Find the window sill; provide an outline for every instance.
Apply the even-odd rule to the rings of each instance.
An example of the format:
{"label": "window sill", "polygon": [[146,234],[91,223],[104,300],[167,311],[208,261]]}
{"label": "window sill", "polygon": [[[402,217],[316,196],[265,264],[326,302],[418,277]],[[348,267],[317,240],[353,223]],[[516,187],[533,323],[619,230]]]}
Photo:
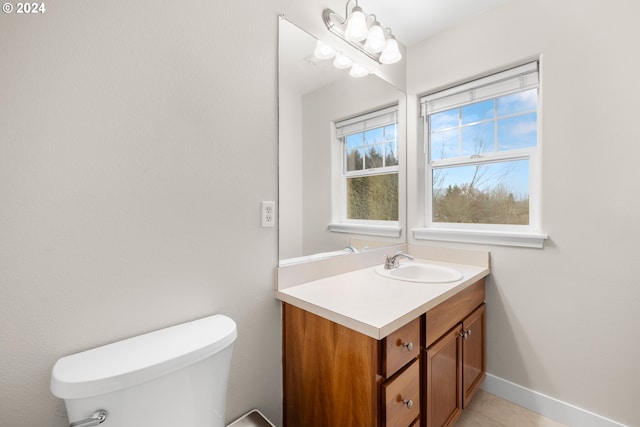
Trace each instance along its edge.
{"label": "window sill", "polygon": [[426,228],[412,228],[414,238],[418,240],[425,240],[455,242],[465,243],[482,244],[534,248],[542,249],[544,246],[544,242],[548,237],[547,235],[532,233],[519,233],[500,231],[468,230],[440,229]]}
{"label": "window sill", "polygon": [[402,228],[397,225],[377,225],[369,224],[347,223],[330,223],[327,228],[333,232],[366,235],[388,237],[400,237]]}

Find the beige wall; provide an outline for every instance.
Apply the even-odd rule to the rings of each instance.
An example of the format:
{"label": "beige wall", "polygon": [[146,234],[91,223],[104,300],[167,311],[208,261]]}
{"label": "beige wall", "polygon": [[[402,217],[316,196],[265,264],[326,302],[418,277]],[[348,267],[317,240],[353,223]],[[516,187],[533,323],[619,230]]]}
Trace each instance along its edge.
{"label": "beige wall", "polygon": [[278,191],[279,205],[278,217],[279,221],[278,233],[279,259],[299,257],[303,254],[303,224],[302,211],[303,207],[302,176],[302,147],[300,142],[302,138],[302,100],[300,95],[294,91],[284,87],[280,83],[279,92],[278,110],[279,118],[279,187]]}
{"label": "beige wall", "polygon": [[41,16],[0,15],[0,426],[66,426],[63,404],[49,393],[49,371],[59,357],[112,341],[214,313],[225,313],[237,321],[239,333],[230,376],[227,418],[232,420],[255,406],[279,424],[281,419],[281,368],[280,307],[274,298],[273,269],[277,262],[277,229],[260,228],[259,201],[277,198],[277,13],[276,2],[187,2],[66,0],[46,3],[47,11]]}
{"label": "beige wall", "polygon": [[[640,374],[640,342],[635,338],[640,290],[634,269],[638,264],[637,240],[640,236],[640,202],[638,195],[640,147],[637,130],[640,93],[637,77],[640,63],[638,52],[640,4],[634,0],[596,1],[514,0],[507,5],[409,49],[408,56],[408,84],[410,94],[421,94],[482,74],[542,56],[542,230],[550,235],[543,250],[491,247],[492,273],[488,282],[488,367],[489,373],[628,425],[640,425],[640,413],[635,405]],[[418,206],[410,201],[410,223],[419,223]],[[415,137],[411,139],[411,150],[418,151]]]}

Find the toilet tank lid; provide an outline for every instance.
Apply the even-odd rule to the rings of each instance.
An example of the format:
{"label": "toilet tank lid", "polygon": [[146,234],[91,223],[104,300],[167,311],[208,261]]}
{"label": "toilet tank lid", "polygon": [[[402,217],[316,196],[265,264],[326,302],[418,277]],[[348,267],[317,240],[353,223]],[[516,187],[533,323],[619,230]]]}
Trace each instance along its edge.
{"label": "toilet tank lid", "polygon": [[54,365],[51,377],[51,391],[55,396],[65,399],[74,399],[94,396],[121,390],[185,367],[208,357],[231,345],[238,335],[235,321],[223,315],[214,315],[141,335],[61,358]]}

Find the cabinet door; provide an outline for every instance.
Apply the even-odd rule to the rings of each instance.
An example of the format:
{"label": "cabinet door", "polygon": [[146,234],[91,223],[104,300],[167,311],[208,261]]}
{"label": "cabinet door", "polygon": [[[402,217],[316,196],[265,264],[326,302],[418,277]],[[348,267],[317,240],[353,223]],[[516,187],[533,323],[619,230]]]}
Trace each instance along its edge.
{"label": "cabinet door", "polygon": [[443,427],[453,425],[460,416],[462,409],[462,366],[461,362],[462,342],[462,325],[460,324],[448,332],[439,340],[426,350],[426,368],[425,377],[426,383],[425,412],[422,416],[426,419],[426,427]]}
{"label": "cabinet door", "polygon": [[283,363],[284,385],[284,427],[291,427],[375,427],[380,426],[379,419],[378,393],[380,378],[377,374],[380,356],[379,343],[374,339],[288,304],[283,305]]}
{"label": "cabinet door", "polygon": [[475,394],[486,375],[486,357],[485,334],[485,304],[483,304],[463,321],[463,379],[464,401],[464,407],[468,406],[469,402]]}

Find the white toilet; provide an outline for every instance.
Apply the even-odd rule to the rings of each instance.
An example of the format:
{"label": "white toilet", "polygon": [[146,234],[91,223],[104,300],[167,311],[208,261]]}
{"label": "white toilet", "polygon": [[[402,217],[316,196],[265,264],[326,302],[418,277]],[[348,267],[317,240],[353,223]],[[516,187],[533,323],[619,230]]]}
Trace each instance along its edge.
{"label": "white toilet", "polygon": [[215,315],[124,340],[59,359],[53,367],[51,379],[51,390],[54,395],[65,400],[70,426],[75,427],[86,427],[96,425],[109,427],[224,427],[226,395],[233,343],[237,336],[236,323],[224,315]]}

